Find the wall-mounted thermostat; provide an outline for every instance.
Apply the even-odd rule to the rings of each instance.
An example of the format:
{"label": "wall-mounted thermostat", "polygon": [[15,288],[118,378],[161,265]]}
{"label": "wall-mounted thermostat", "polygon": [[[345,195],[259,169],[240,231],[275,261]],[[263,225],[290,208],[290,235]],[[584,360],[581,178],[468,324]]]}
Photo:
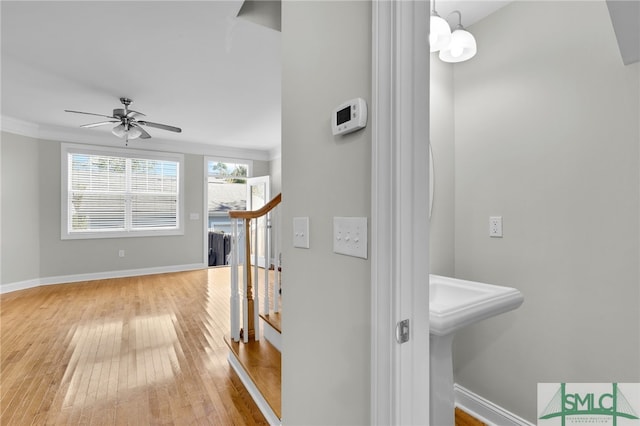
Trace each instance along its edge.
{"label": "wall-mounted thermostat", "polygon": [[367,105],[364,99],[360,98],[357,98],[344,103],[336,108],[332,117],[332,127],[333,135],[338,135],[350,133],[365,127],[367,123]]}

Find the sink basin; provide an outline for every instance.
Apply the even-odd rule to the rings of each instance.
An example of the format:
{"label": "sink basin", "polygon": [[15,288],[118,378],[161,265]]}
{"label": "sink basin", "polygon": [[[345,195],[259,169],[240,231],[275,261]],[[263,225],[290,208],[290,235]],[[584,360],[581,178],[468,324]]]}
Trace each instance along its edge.
{"label": "sink basin", "polygon": [[429,301],[430,319],[430,424],[434,426],[446,426],[455,424],[454,415],[454,408],[455,398],[453,385],[452,342],[456,331],[465,326],[502,313],[518,308],[523,302],[523,296],[521,292],[513,288],[457,279],[435,275],[429,275],[430,293]]}
{"label": "sink basin", "polygon": [[454,332],[460,328],[487,318],[515,309],[523,303],[523,296],[521,292],[513,288],[457,279],[435,275],[430,275],[430,298],[429,302],[430,318],[430,333],[441,336]]}

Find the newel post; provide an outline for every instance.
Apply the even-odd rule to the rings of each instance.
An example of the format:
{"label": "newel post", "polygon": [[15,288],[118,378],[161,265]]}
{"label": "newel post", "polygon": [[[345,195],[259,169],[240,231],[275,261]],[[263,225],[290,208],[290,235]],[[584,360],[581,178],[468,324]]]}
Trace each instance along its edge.
{"label": "newel post", "polygon": [[247,218],[245,221],[245,270],[247,286],[245,296],[247,300],[248,323],[247,324],[247,336],[249,340],[255,340],[254,304],[251,269],[251,248],[250,237],[251,233],[250,224],[251,219]]}

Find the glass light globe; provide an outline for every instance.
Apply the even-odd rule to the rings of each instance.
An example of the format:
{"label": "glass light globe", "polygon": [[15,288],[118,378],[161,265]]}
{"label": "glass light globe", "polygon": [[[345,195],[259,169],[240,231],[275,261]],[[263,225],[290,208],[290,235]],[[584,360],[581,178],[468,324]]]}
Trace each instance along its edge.
{"label": "glass light globe", "polygon": [[452,63],[465,61],[472,58],[477,52],[477,48],[476,41],[472,34],[460,27],[453,31],[450,44],[446,48],[441,50],[438,57],[443,61]]}
{"label": "glass light globe", "polygon": [[429,35],[430,51],[435,52],[445,48],[449,43],[451,39],[451,30],[448,23],[434,11],[430,18],[430,33]]}
{"label": "glass light globe", "polygon": [[131,126],[130,124],[128,135],[128,139],[135,139],[141,136],[141,130],[136,126]]}
{"label": "glass light globe", "polygon": [[112,132],[115,136],[120,137],[124,137],[126,133],[125,126],[122,124],[120,124],[112,129]]}
{"label": "glass light globe", "polygon": [[461,56],[464,51],[463,47],[459,45],[456,45],[452,47],[450,51],[451,52],[451,56],[457,58]]}

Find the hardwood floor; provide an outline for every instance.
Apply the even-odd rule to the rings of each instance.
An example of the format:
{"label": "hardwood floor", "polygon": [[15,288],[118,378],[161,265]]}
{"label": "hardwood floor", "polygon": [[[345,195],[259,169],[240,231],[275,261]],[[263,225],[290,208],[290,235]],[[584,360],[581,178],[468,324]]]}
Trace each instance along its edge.
{"label": "hardwood floor", "polygon": [[[95,425],[267,425],[266,421],[227,361],[229,350],[222,337],[229,332],[229,269],[224,267],[198,271],[47,286],[0,295],[0,425],[88,424]],[[456,426],[480,426],[484,424],[456,409]]]}
{"label": "hardwood floor", "polygon": [[280,312],[276,313],[272,312],[269,314],[261,314],[260,317],[265,321],[271,325],[275,330],[281,333],[282,333],[282,316]]}
{"label": "hardwood floor", "polygon": [[455,426],[487,426],[486,424],[478,420],[469,414],[462,410],[456,407],[455,412]]}
{"label": "hardwood floor", "polygon": [[281,353],[267,341],[251,341],[247,343],[235,342],[226,337],[225,341],[229,347],[234,353],[240,363],[276,416],[281,419]]}
{"label": "hardwood floor", "polygon": [[1,295],[0,352],[0,425],[62,424],[121,425],[171,424],[264,425],[266,421],[227,362],[228,348],[222,337],[228,332],[229,292],[227,268],[50,286]]}

